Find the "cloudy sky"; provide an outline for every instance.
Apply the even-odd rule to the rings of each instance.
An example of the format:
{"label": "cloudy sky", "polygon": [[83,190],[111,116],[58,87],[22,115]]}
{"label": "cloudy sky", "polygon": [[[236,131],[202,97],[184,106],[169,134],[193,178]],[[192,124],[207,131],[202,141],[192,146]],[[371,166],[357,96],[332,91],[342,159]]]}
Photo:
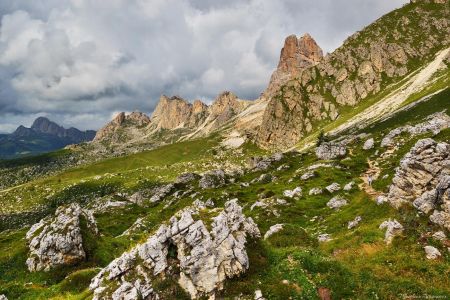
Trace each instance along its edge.
{"label": "cloudy sky", "polygon": [[161,94],[179,95],[188,100],[201,99],[206,102],[211,101],[220,91],[229,90],[246,99],[256,99],[266,85],[278,61],[280,50],[287,35],[309,32],[326,52],[331,52],[348,36],[394,8],[400,7],[406,0],[164,0],[0,0],[0,132],[12,132],[20,123],[29,127],[36,116],[47,116],[65,126],[75,126],[81,129],[97,129],[106,123],[115,112],[138,110],[151,113]]}

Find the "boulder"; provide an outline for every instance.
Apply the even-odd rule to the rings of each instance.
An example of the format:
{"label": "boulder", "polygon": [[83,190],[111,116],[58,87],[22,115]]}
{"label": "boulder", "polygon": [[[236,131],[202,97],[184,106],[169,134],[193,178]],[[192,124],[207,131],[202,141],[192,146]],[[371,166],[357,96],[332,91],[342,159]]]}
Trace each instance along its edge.
{"label": "boulder", "polygon": [[300,176],[301,180],[307,180],[311,178],[315,177],[315,173],[313,172],[308,172],[304,173],[301,177]]}
{"label": "boulder", "polygon": [[334,196],[329,202],[328,200],[327,206],[332,209],[337,210],[344,206],[345,206],[348,204],[347,200],[343,198],[340,196]]}
{"label": "boulder", "polygon": [[266,232],[264,236],[264,240],[265,240],[275,233],[276,233],[282,230],[284,225],[282,224],[278,224],[271,226],[267,232]]}
{"label": "boulder", "polygon": [[310,195],[318,195],[323,193],[323,190],[320,188],[316,188],[318,187],[310,189],[309,194]]}
{"label": "boulder", "polygon": [[326,190],[331,193],[333,193],[338,191],[342,188],[341,187],[338,183],[332,183],[332,184],[326,187]]}
{"label": "boulder", "polygon": [[265,298],[264,298],[262,293],[261,290],[256,290],[255,293],[254,299],[257,300],[265,300]]}
{"label": "boulder", "polygon": [[327,242],[331,240],[331,238],[330,234],[319,234],[318,237],[318,241],[321,242]]}
{"label": "boulder", "polygon": [[83,248],[83,241],[80,223],[80,218],[84,217],[89,228],[95,233],[97,233],[97,229],[94,218],[90,212],[82,209],[79,204],[74,203],[69,205],[59,207],[56,211],[54,217],[48,217],[43,219],[38,223],[34,224],[26,234],[29,250],[29,255],[26,263],[29,271],[48,271],[56,267],[73,265],[85,259],[86,254]]}
{"label": "boulder", "polygon": [[355,183],[355,182],[352,181],[350,182],[344,186],[343,190],[346,191],[350,191],[353,187]]}
{"label": "boulder", "polygon": [[366,140],[363,146],[364,151],[365,150],[369,150],[373,148],[374,146],[374,139],[372,138],[370,138]]}
{"label": "boulder", "polygon": [[442,241],[446,240],[447,238],[444,232],[442,231],[439,231],[435,232],[432,236],[433,238],[437,240]]}
{"label": "boulder", "polygon": [[318,146],[315,151],[316,155],[319,159],[325,160],[329,160],[339,158],[345,156],[347,151],[345,145],[338,143],[329,142],[325,142]]}
{"label": "boulder", "polygon": [[284,196],[290,198],[297,197],[295,196],[301,197],[302,195],[302,188],[300,187],[296,187],[295,189],[291,190],[285,190],[283,193]]}
{"label": "boulder", "polygon": [[387,244],[391,244],[393,240],[394,237],[400,235],[403,231],[403,227],[398,221],[394,219],[394,220],[389,219],[389,220],[383,222],[379,227],[381,229],[386,229],[385,236],[385,241]]}
{"label": "boulder", "polygon": [[348,222],[348,229],[352,229],[356,227],[361,221],[362,220],[361,216],[357,216],[353,221]]}
{"label": "boulder", "polygon": [[426,254],[426,258],[430,260],[434,260],[440,258],[441,256],[441,255],[440,251],[436,248],[432,246],[425,246],[424,249]]}
{"label": "boulder", "polygon": [[[165,274],[174,268],[179,268],[179,275],[166,275],[177,279],[180,286],[194,299],[201,297],[214,297],[216,291],[222,289],[224,280],[240,275],[249,268],[249,262],[245,247],[248,236],[255,237],[260,237],[259,230],[251,218],[246,218],[242,213],[242,209],[236,199],[225,202],[224,210],[212,219],[210,232],[202,220],[193,220],[193,208],[185,208],[170,219],[170,224],[160,226],[158,230],[143,243],[132,249],[113,261],[96,275],[91,281],[90,288],[94,293],[93,300],[104,299],[159,299],[157,292],[152,288],[152,277],[161,274]],[[169,248],[175,249],[176,260],[169,258]]]}

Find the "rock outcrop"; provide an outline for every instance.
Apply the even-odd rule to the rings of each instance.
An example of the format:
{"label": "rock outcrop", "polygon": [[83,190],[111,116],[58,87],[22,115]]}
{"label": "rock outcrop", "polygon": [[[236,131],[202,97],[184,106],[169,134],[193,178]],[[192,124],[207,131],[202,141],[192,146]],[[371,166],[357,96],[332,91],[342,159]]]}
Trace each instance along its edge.
{"label": "rock outcrop", "polygon": [[90,212],[82,209],[77,203],[66,206],[62,206],[58,208],[53,218],[50,217],[42,219],[39,223],[34,224],[26,234],[29,250],[29,255],[26,263],[28,267],[29,271],[48,271],[55,267],[72,265],[84,260],[86,255],[83,246],[83,241],[80,223],[80,218],[85,218],[89,228],[95,233],[97,233],[95,220]]}
{"label": "rock outcrop", "polygon": [[341,143],[327,142],[323,142],[317,147],[315,151],[316,155],[319,159],[325,160],[329,160],[339,158],[345,156],[347,152],[346,147],[346,146]]}
{"label": "rock outcrop", "polygon": [[247,236],[260,237],[259,230],[251,218],[246,218],[242,213],[242,209],[235,199],[226,202],[224,210],[215,218],[214,216],[210,232],[202,220],[195,221],[193,217],[196,213],[189,207],[170,219],[170,225],[161,225],[154,235],[150,236],[145,243],[137,246],[112,262],[94,277],[89,288],[94,291],[94,299],[159,299],[157,291],[153,288],[152,281],[157,279],[162,280],[166,275],[177,279],[181,287],[194,299],[204,296],[214,297],[215,291],[222,289],[225,279],[241,275],[249,268],[249,262],[245,247]]}
{"label": "rock outcrop", "polygon": [[114,117],[114,119],[98,131],[94,139],[94,142],[100,142],[121,143],[132,140],[138,138],[142,138],[147,133],[145,129],[150,123],[150,118],[143,113],[139,112],[133,112],[127,115],[123,111]]}
{"label": "rock outcrop", "polygon": [[391,244],[395,236],[401,235],[403,231],[403,227],[398,221],[394,219],[394,220],[389,219],[389,220],[383,222],[379,227],[381,229],[386,229],[385,236],[385,240],[386,244]]}
{"label": "rock outcrop", "polygon": [[[413,71],[410,61],[425,63],[433,56],[450,45],[450,24],[449,20],[450,10],[448,6],[442,6],[436,14],[437,8],[416,4],[402,8],[403,13],[395,11],[381,18],[371,25],[349,37],[342,46],[313,65],[296,72],[295,78],[285,81],[277,88],[273,89],[276,84],[270,84],[268,91],[268,102],[257,137],[258,144],[266,148],[285,149],[293,146],[303,137],[312,131],[316,123],[335,120],[339,116],[340,106],[355,106],[367,97],[379,93],[386,84],[399,81]],[[282,53],[293,53],[295,42],[294,37],[288,37],[287,42],[288,47]],[[285,65],[293,59],[280,59],[280,65]],[[289,78],[290,76],[278,76],[276,72],[272,81],[276,83],[276,78]],[[394,26],[390,20],[397,18]],[[438,31],[438,36],[434,35]]]}
{"label": "rock outcrop", "polygon": [[410,203],[423,213],[427,214],[433,211],[433,215],[429,218],[433,222],[450,230],[450,144],[443,142],[439,143],[430,138],[426,138],[418,141],[400,162],[400,166],[397,169],[388,193],[387,199],[392,206],[398,208],[403,204]]}

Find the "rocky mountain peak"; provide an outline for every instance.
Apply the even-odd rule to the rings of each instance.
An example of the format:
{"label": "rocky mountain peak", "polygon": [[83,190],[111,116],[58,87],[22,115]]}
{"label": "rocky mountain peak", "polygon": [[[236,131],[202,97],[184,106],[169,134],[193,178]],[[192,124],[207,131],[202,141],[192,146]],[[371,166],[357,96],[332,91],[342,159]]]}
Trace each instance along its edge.
{"label": "rocky mountain peak", "polygon": [[33,123],[31,127],[34,131],[42,133],[54,134],[56,135],[61,132],[64,131],[64,128],[44,117],[38,117]]}
{"label": "rocky mountain peak", "polygon": [[204,112],[208,109],[208,105],[207,105],[200,100],[195,100],[193,103],[193,114],[199,114]]}
{"label": "rocky mountain peak", "polygon": [[307,33],[298,39],[296,35],[289,35],[285,40],[284,46],[281,51],[279,64],[277,69],[282,71],[287,72],[294,76],[297,75],[300,70],[307,68],[318,63],[323,57],[323,52],[314,39]]}
{"label": "rocky mountain peak", "polygon": [[323,52],[314,39],[307,33],[299,38],[295,35],[291,35],[286,38],[280,55],[280,59],[277,68],[271,77],[269,85],[264,94],[265,98],[270,98],[279,88],[282,85],[294,78],[299,77],[302,71],[319,63],[323,58]]}
{"label": "rocky mountain peak", "polygon": [[180,125],[187,124],[192,113],[192,106],[189,102],[182,98],[178,96],[168,97],[163,95],[154,111],[151,118],[153,123],[157,125],[158,128],[165,129],[173,129],[180,126]]}

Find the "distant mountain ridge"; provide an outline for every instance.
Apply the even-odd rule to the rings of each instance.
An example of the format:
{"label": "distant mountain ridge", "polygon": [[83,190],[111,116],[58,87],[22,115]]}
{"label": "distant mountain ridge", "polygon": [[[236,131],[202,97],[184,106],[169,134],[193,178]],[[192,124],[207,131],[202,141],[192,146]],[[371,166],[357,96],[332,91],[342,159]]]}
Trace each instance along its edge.
{"label": "distant mountain ridge", "polygon": [[20,125],[13,133],[0,135],[0,159],[7,159],[43,153],[60,149],[68,145],[91,141],[95,137],[96,131],[91,130],[83,131],[72,127],[67,129],[44,117],[40,117],[35,120],[30,128]]}

